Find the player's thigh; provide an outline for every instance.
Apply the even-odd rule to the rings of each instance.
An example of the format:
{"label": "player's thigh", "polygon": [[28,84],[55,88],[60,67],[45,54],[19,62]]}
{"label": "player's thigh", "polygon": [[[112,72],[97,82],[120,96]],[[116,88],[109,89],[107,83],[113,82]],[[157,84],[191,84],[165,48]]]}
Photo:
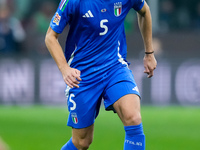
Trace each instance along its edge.
{"label": "player's thigh", "polygon": [[92,87],[88,88],[89,87],[85,86],[80,85],[80,88],[73,88],[68,91],[67,98],[69,114],[67,125],[77,129],[84,129],[90,126],[94,123],[99,111],[102,97],[101,94],[103,90],[101,87],[96,85],[91,88]]}
{"label": "player's thigh", "polygon": [[107,81],[108,83],[105,89],[103,94],[104,102],[104,103],[106,110],[112,110],[116,111],[113,108],[113,104],[121,98],[126,95],[130,94],[134,94],[140,96],[139,90],[136,83],[134,79],[134,77],[131,70],[130,69],[126,67],[121,67],[123,68],[120,68],[111,74],[110,73]]}
{"label": "player's thigh", "polygon": [[72,140],[75,146],[80,147],[78,146],[83,146],[83,148],[85,144],[85,146],[89,145],[88,146],[92,143],[93,139],[94,129],[94,124],[90,126],[85,128],[79,129],[72,128]]}
{"label": "player's thigh", "polygon": [[113,106],[118,115],[125,126],[133,125],[137,125],[141,123],[141,119],[140,106],[140,99],[138,95],[134,94],[128,94],[122,97],[113,104]]}

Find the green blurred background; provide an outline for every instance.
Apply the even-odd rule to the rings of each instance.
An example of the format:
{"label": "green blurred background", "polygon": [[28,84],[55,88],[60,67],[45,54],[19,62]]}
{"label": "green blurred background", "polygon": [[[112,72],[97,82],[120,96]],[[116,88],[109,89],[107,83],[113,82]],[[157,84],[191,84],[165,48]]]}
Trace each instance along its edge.
{"label": "green blurred background", "polygon": [[[71,137],[71,129],[66,126],[68,114],[66,100],[64,95],[65,85],[55,63],[52,59],[44,43],[44,38],[51,19],[55,12],[60,0],[0,0],[0,136],[11,150],[31,150],[35,149],[40,150],[46,149],[51,150],[59,150],[64,143]],[[125,24],[128,52],[127,59],[131,63],[130,68],[133,72],[142,97],[142,112],[144,129],[146,136],[146,150],[195,150],[200,149],[200,118],[200,49],[200,0],[147,0],[151,10],[153,22],[153,41],[156,57],[158,61],[158,65],[153,79],[147,79],[143,72],[143,64],[142,60],[144,53],[144,49],[142,39],[138,28],[136,14],[132,9],[125,20]],[[100,114],[95,123],[94,141],[91,146],[90,150],[110,149],[123,150],[124,133],[123,126],[116,114],[110,112],[106,112],[102,106]],[[59,40],[63,48],[69,27],[67,26]]]}
{"label": "green blurred background", "polygon": [[[66,126],[68,112],[65,107],[50,107],[42,106],[20,107],[12,106],[6,107],[0,106],[0,118],[1,124],[0,133],[12,150],[41,150],[45,149],[52,150],[59,150],[64,143],[71,137],[71,128]],[[199,116],[200,112],[199,108],[192,107],[179,107],[175,106],[171,107],[161,107],[143,106],[141,111],[142,111],[144,131],[146,136],[146,150],[196,150],[200,149],[199,139],[200,131],[200,121]],[[119,150],[123,150],[124,134],[123,125],[117,116],[117,115],[111,112],[107,112],[103,109],[102,109],[99,116],[96,120],[95,124],[94,141],[89,149],[92,150],[102,150],[100,149],[108,150],[112,149]]]}

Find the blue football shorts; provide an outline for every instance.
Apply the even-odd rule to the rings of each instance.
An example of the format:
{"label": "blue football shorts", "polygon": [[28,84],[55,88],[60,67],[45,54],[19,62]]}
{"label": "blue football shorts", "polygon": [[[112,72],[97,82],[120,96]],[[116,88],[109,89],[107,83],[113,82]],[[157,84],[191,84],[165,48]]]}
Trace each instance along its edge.
{"label": "blue football shorts", "polygon": [[67,99],[69,114],[68,121],[67,125],[78,129],[85,128],[93,124],[95,120],[95,119],[98,115],[102,100],[104,100],[104,105],[106,110],[114,110],[112,106],[114,103],[122,97],[128,94],[135,94],[139,96],[140,97],[139,91],[134,79],[132,72],[129,68],[125,67],[121,67],[108,72],[104,75],[102,80],[101,81],[88,84],[81,81],[79,85],[79,88],[70,88],[67,86],[65,93]]}

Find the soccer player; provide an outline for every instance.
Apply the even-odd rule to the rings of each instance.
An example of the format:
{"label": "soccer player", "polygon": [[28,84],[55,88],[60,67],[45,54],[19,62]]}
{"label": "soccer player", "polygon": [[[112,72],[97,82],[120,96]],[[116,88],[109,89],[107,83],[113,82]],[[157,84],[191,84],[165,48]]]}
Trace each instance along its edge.
{"label": "soccer player", "polygon": [[[94,123],[95,119],[98,115],[102,98],[104,99],[104,103],[106,110],[112,110],[117,113],[123,124],[126,134],[124,144],[124,150],[145,150],[145,136],[143,132],[143,127],[141,119],[140,106],[140,95],[138,89],[131,71],[128,67],[128,63],[126,60],[127,48],[124,27],[124,20],[126,16],[131,8],[135,9],[138,13],[139,25],[144,42],[145,49],[144,60],[145,73],[147,73],[149,78],[153,76],[157,63],[153,53],[152,38],[152,27],[150,11],[147,3],[143,0],[61,0],[57,11],[53,17],[46,35],[45,42],[51,54],[62,74],[65,82],[67,86],[65,91],[68,102],[69,115],[67,125],[72,127],[72,137],[60,150],[87,150],[92,142],[93,138]],[[70,28],[67,39],[64,54],[58,40],[58,38],[67,24],[69,24]]]}

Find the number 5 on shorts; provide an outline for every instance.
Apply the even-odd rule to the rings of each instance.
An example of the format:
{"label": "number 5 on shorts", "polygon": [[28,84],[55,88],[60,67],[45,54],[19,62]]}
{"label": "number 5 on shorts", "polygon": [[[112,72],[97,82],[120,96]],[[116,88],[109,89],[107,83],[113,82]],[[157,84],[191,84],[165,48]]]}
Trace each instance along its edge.
{"label": "number 5 on shorts", "polygon": [[71,112],[72,111],[76,109],[76,103],[73,99],[72,101],[72,97],[76,97],[75,96],[74,94],[70,94],[69,101],[70,102],[74,105],[71,107],[70,108]]}

